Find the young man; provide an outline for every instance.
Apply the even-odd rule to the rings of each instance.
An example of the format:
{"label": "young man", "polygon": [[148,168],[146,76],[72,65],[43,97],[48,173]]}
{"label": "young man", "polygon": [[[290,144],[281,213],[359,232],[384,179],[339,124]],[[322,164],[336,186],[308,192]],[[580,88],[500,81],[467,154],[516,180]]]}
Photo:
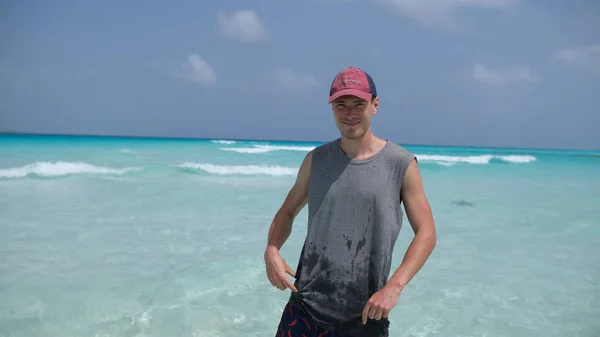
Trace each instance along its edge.
{"label": "young man", "polygon": [[[430,206],[424,192],[416,157],[400,146],[376,136],[371,131],[371,118],[377,111],[379,100],[373,79],[361,69],[350,67],[339,72],[331,84],[329,99],[340,138],[320,146],[309,152],[303,160],[295,182],[274,218],[268,233],[268,243],[264,254],[267,276],[272,285],[281,290],[292,289],[290,300],[283,311],[276,336],[323,336],[378,337],[388,336],[389,314],[396,304],[403,289],[428,259],[436,243],[436,231]],[[278,252],[291,233],[294,217],[308,203],[308,231],[295,273]],[[415,235],[399,267],[388,280],[394,247],[402,224],[402,202]],[[293,284],[286,274],[296,278]]]}

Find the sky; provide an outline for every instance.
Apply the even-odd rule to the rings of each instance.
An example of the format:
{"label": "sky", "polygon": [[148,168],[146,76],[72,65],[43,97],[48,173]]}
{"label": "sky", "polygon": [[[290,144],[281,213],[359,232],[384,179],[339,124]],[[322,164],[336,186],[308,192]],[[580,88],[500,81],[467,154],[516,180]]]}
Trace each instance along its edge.
{"label": "sky", "polygon": [[0,3],[0,131],[9,132],[175,137],[327,141],[339,137],[327,99],[330,84],[338,71],[349,66],[361,67],[373,77],[380,96],[380,107],[373,119],[373,133],[401,144],[489,146],[498,147],[600,149],[600,0],[529,1],[517,0],[353,0],[167,1],[11,0]]}

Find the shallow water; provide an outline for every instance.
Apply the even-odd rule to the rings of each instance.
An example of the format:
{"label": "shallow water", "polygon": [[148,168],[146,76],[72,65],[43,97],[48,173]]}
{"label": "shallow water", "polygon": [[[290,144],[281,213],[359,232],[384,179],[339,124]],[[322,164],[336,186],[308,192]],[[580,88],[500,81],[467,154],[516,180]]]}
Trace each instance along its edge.
{"label": "shallow water", "polygon": [[[273,336],[289,293],[274,289],[265,277],[262,256],[270,221],[291,186],[304,154],[317,143],[227,142],[70,137],[36,137],[0,136],[0,336]],[[438,246],[425,266],[405,289],[390,317],[392,336],[600,336],[600,216],[600,157],[597,153],[500,149],[406,147],[418,156],[426,189],[438,228]],[[295,223],[294,231],[281,252],[294,269],[306,229],[306,210],[301,211]],[[393,269],[398,266],[413,234],[406,221],[395,250]]]}

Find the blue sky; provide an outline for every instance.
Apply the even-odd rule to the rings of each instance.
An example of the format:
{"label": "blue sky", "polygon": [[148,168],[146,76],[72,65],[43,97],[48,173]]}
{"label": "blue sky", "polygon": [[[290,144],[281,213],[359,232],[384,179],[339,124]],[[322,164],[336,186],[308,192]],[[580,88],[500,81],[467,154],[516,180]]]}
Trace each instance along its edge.
{"label": "blue sky", "polygon": [[327,100],[328,88],[336,72],[349,65],[367,69],[376,82],[382,106],[373,121],[374,133],[402,144],[418,144],[600,149],[600,1],[443,0],[358,0],[164,1],[50,1],[12,0],[0,4],[0,131],[153,136],[311,140],[324,141],[338,136]]}

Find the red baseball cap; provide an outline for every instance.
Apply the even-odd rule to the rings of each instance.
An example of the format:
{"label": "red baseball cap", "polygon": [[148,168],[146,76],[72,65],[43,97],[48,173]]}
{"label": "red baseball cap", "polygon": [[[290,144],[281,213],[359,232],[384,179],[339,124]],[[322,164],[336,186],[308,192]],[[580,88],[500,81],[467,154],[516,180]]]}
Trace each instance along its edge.
{"label": "red baseball cap", "polygon": [[330,103],[334,100],[342,96],[349,95],[355,96],[362,99],[367,100],[377,96],[376,88],[373,80],[370,75],[361,69],[353,67],[348,67],[337,74],[331,85],[328,103]]}

